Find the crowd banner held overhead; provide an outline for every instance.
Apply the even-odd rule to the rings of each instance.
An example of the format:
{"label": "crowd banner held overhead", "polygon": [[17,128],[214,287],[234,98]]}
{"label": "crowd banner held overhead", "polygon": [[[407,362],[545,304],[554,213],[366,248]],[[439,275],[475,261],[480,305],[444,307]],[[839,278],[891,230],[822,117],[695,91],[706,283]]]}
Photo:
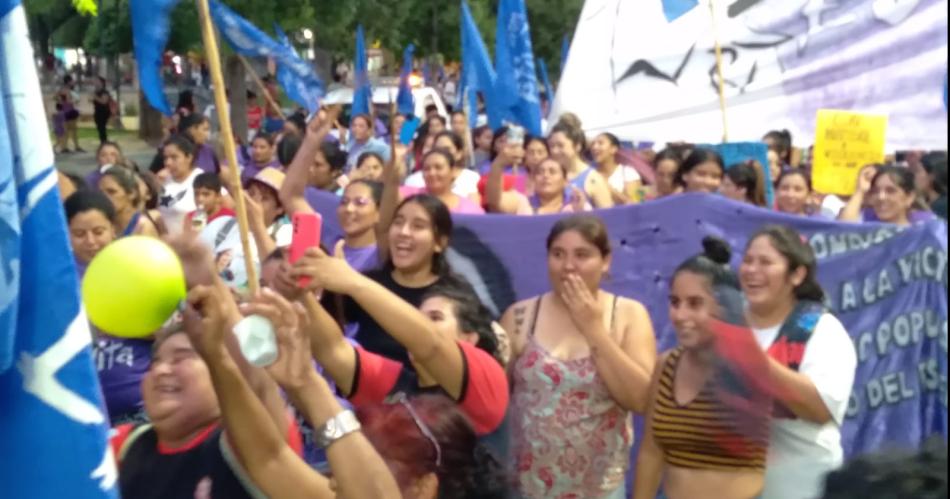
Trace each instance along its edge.
{"label": "crowd banner held overhead", "polygon": [[163,68],[163,57],[170,30],[169,16],[179,0],[137,0],[129,4],[133,36],[134,53],[139,76],[139,81],[142,92],[151,106],[166,116],[172,115],[173,111],[164,93]]}
{"label": "crowd banner held overhead", "polygon": [[495,130],[503,125],[503,115],[498,112],[498,107],[495,103],[495,85],[497,77],[485,44],[472,15],[467,2],[462,2],[461,17],[462,74],[459,92],[460,98],[468,98],[470,127],[476,128],[478,113],[478,94],[480,93],[485,101],[489,124]]}
{"label": "crowd banner held overhead", "polygon": [[321,100],[325,93],[325,87],[323,82],[317,75],[310,63],[300,58],[283,29],[275,21],[274,26],[277,41],[294,57],[292,61],[277,60],[276,75],[277,80],[289,98],[312,113],[319,110]]}
{"label": "crowd banner held overhead", "polygon": [[368,71],[368,63],[365,42],[365,35],[363,26],[359,25],[356,33],[354,79],[355,86],[351,111],[351,116],[356,116],[362,114],[368,115],[371,114],[372,99],[372,91]]}
{"label": "crowd banner held overhead", "polygon": [[117,497],[117,468],[107,440],[108,423],[90,347],[92,335],[80,301],[78,275],[66,232],[66,225],[57,186],[57,176],[44,108],[23,6],[19,0],[0,0],[0,401],[0,453],[5,461],[0,469],[4,498],[59,498],[100,499]]}
{"label": "crowd banner held overhead", "polygon": [[819,193],[849,196],[855,192],[857,179],[861,169],[866,165],[882,163],[885,158],[885,143],[888,130],[888,116],[873,115],[831,110],[820,110],[817,114],[817,119],[812,176],[814,187]]}
{"label": "crowd banner held overhead", "polygon": [[404,115],[413,115],[415,112],[415,102],[411,86],[410,79],[413,69],[413,57],[415,49],[414,45],[410,43],[404,50],[403,59],[403,66],[401,71],[399,91],[396,100],[398,113]]}
{"label": "crowd banner held overhead", "polygon": [[278,67],[277,77],[279,82],[289,97],[303,107],[313,112],[319,108],[319,99],[323,96],[324,86],[311,65],[297,56],[292,47],[273,40],[268,35],[225,5],[215,0],[210,0],[209,5],[211,16],[221,35],[228,43],[234,51],[243,56],[252,57],[268,57],[274,59]]}
{"label": "crowd banner held overhead", "polygon": [[[750,0],[738,2],[712,1],[723,58],[730,141],[760,140],[769,129],[788,129],[798,140],[807,141],[815,136],[815,116],[819,109],[837,109],[890,116],[887,150],[946,150],[948,142],[948,121],[942,93],[948,58],[948,0],[851,0],[847,2],[791,0]],[[586,0],[570,50],[584,57],[571,57],[559,83],[551,120],[566,112],[576,113],[590,134],[607,131],[625,140],[661,143],[684,141],[716,143],[722,139],[712,20],[709,8],[691,8],[671,22],[665,17],[673,0]]]}
{"label": "crowd banner held overhead", "polygon": [[521,126],[533,135],[542,136],[539,88],[531,39],[528,15],[524,0],[501,0],[498,7],[496,39],[495,70],[497,75],[496,86],[496,101],[504,113],[504,120]]}
{"label": "crowd banner held overhead", "polygon": [[769,206],[773,206],[774,196],[774,179],[771,178],[771,171],[769,167],[768,152],[768,146],[762,142],[730,142],[726,143],[709,145],[701,145],[701,147],[713,150],[722,157],[724,164],[727,169],[738,164],[753,160],[757,161],[761,167],[761,171],[763,175],[766,189],[766,199]]}
{"label": "crowd banner held overhead", "polygon": [[[720,196],[693,194],[598,212],[608,226],[613,254],[610,279],[604,284],[609,291],[641,301],[649,310],[655,326],[661,351],[674,347],[676,339],[668,317],[669,281],[678,264],[702,251],[702,239],[710,234],[727,240],[735,251],[734,266],[738,266],[750,234],[767,224],[789,225],[808,237],[819,261],[819,279],[830,297],[828,304],[853,337],[859,360],[856,383],[843,433],[846,454],[855,456],[897,446],[918,447],[929,435],[947,435],[947,225],[938,221],[903,229],[881,224],[848,224],[787,215],[734,202]],[[513,303],[549,291],[544,241],[559,216],[524,217],[500,216],[457,216],[449,258],[453,270],[467,276],[491,310],[503,311]],[[342,234],[334,215],[338,202],[334,196],[321,194],[308,200],[325,216],[325,244],[331,247]]]}

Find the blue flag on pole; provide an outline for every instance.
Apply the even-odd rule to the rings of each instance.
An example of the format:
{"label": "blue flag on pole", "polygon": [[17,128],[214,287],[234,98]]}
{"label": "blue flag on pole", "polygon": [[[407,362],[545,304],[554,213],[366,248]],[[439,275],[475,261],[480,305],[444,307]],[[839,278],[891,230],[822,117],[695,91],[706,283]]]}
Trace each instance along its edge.
{"label": "blue flag on pole", "polygon": [[274,26],[278,41],[293,57],[294,61],[287,61],[277,58],[276,78],[289,98],[312,113],[319,110],[320,102],[326,90],[323,83],[308,62],[300,58],[286,34],[276,22]]}
{"label": "blue flag on pole", "polygon": [[44,108],[25,16],[20,0],[0,0],[0,401],[0,455],[5,463],[0,468],[4,498],[60,498],[101,499],[117,497],[117,468],[107,440],[108,424],[90,348],[92,335],[80,301],[76,265],[68,241],[47,124]]}
{"label": "blue flag on pole", "polygon": [[229,8],[216,0],[210,0],[209,5],[211,16],[221,35],[238,54],[251,57],[269,57],[274,59],[278,67],[278,81],[291,99],[312,112],[319,108],[319,100],[323,95],[324,84],[316,75],[312,66],[297,56],[288,40],[287,44],[278,43],[261,30]]}
{"label": "blue flag on pole", "polygon": [[400,77],[400,86],[396,101],[399,114],[408,115],[414,114],[415,110],[415,103],[410,82],[409,80],[413,70],[413,58],[415,47],[413,44],[409,44],[404,50],[403,59],[403,65]]}
{"label": "blue flag on pole", "polygon": [[130,13],[133,35],[134,54],[138,68],[140,86],[144,95],[151,106],[165,115],[170,116],[173,112],[164,92],[164,84],[162,75],[163,57],[169,34],[169,16],[179,0],[137,0],[129,3]]}
{"label": "blue flag on pole", "polygon": [[539,69],[542,81],[545,89],[545,93],[549,104],[549,109],[554,100],[555,95],[553,87],[550,80],[548,70],[545,62],[543,59],[539,59]]}
{"label": "blue flag on pole", "polygon": [[462,2],[461,34],[462,46],[462,76],[459,94],[461,99],[468,99],[468,106],[472,111],[469,115],[472,127],[476,123],[478,111],[477,93],[481,93],[484,99],[489,123],[494,130],[503,125],[503,115],[495,101],[495,92],[496,72],[492,65],[487,49],[469,8],[467,2]]}
{"label": "blue flag on pole", "polygon": [[560,72],[563,76],[567,64],[570,50],[570,39],[568,35],[565,35],[562,40],[561,54],[560,65]]}
{"label": "blue flag on pole", "polygon": [[537,77],[527,12],[524,0],[501,0],[498,10],[496,38],[495,67],[497,77],[495,94],[498,105],[502,107],[505,119],[518,124],[537,136],[541,136],[541,112]]}
{"label": "blue flag on pole", "polygon": [[369,79],[368,70],[368,63],[365,42],[365,36],[363,26],[359,25],[357,30],[356,39],[355,68],[355,84],[351,114],[353,117],[361,114],[370,114],[372,100],[372,91]]}

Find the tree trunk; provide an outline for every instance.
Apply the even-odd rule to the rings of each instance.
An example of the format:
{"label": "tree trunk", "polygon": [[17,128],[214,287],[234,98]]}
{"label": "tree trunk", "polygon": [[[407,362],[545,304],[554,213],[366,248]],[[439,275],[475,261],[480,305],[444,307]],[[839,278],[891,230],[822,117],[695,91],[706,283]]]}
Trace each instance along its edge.
{"label": "tree trunk", "polygon": [[139,138],[150,144],[156,145],[163,139],[164,133],[162,125],[162,115],[149,104],[143,93],[139,92]]}
{"label": "tree trunk", "polygon": [[225,82],[229,97],[230,109],[230,119],[233,132],[235,136],[241,143],[245,142],[248,134],[247,103],[247,91],[245,77],[245,70],[240,60],[237,56],[232,54],[227,56],[224,73]]}

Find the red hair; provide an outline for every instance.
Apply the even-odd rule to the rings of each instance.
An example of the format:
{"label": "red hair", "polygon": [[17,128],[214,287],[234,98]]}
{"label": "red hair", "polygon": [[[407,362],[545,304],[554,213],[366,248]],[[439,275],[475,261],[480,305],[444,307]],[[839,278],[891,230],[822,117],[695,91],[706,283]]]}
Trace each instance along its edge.
{"label": "red hair", "polygon": [[[494,460],[478,449],[478,441],[473,427],[454,401],[442,395],[422,395],[410,399],[412,411],[401,403],[372,405],[357,410],[362,426],[362,431],[390,468],[402,490],[406,490],[418,480],[430,473],[436,473],[439,483],[439,497],[461,498],[472,497],[492,497],[483,492],[486,485],[492,482],[496,486],[503,481],[485,474],[501,475],[500,468]],[[419,426],[424,425],[436,442],[432,441]],[[421,421],[416,423],[413,411]],[[436,464],[441,457],[441,465]]]}

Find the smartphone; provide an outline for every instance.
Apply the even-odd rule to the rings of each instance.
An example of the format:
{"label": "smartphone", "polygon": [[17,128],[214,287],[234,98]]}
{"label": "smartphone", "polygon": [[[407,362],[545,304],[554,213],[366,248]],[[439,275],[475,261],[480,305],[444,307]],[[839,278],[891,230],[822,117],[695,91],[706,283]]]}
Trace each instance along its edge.
{"label": "smartphone", "polygon": [[[321,239],[322,225],[322,216],[318,213],[295,213],[292,218],[293,230],[293,237],[290,249],[289,259],[292,264],[297,262],[306,252],[309,248],[319,247]],[[305,276],[298,278],[298,286],[303,287],[309,286],[311,278]]]}
{"label": "smartphone", "polygon": [[511,126],[508,131],[506,135],[508,145],[524,145],[525,135],[525,131],[523,128],[516,126]]}

